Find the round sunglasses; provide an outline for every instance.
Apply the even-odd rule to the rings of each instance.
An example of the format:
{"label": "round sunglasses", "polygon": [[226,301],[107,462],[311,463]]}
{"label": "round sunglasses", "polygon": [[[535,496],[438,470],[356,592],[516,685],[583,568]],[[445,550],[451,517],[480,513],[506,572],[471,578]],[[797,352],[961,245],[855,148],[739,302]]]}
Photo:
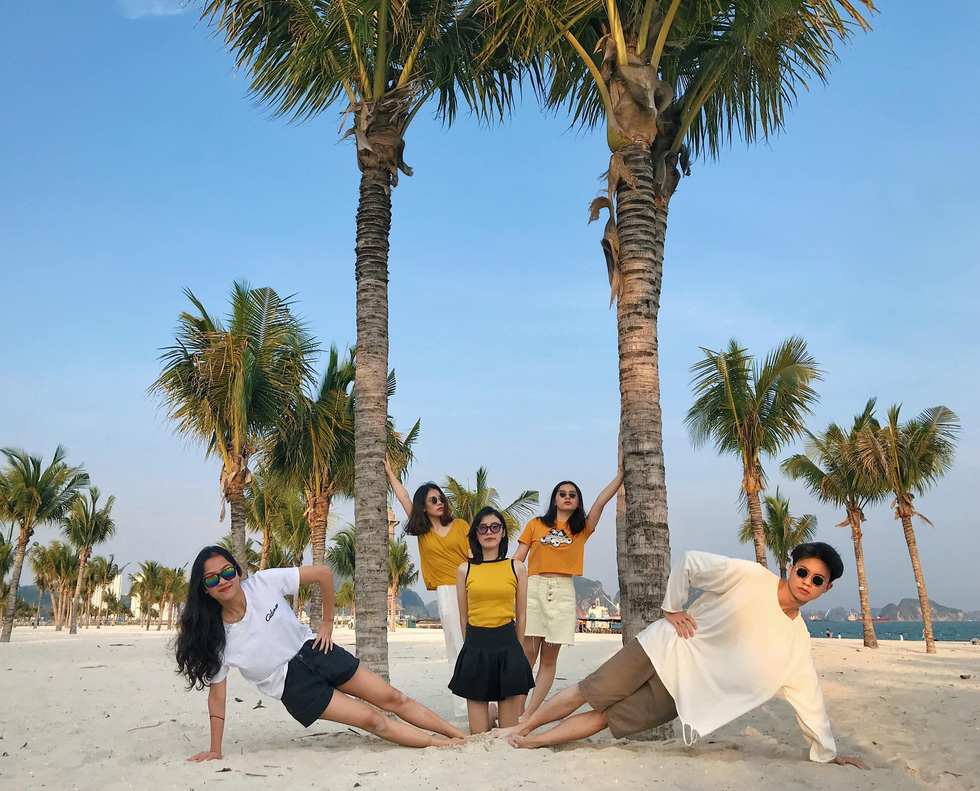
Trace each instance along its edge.
{"label": "round sunglasses", "polygon": [[204,586],[209,589],[216,587],[221,580],[228,581],[234,579],[237,574],[236,569],[232,566],[228,566],[220,571],[219,573],[207,575],[203,579]]}
{"label": "round sunglasses", "polygon": [[479,535],[484,535],[488,533],[495,534],[499,533],[503,529],[503,525],[499,523],[493,523],[489,524],[481,524],[477,526],[476,531]]}
{"label": "round sunglasses", "polygon": [[[814,587],[822,587],[826,579],[821,574],[815,574],[811,576],[811,581]],[[799,566],[796,570],[796,576],[801,579],[806,579],[810,574],[809,570],[805,567]]]}
{"label": "round sunglasses", "polygon": [[560,490],[558,493],[559,498],[577,499],[578,496],[576,491],[572,490],[567,492],[564,490]]}
{"label": "round sunglasses", "polygon": [[445,503],[445,496],[430,496],[427,498],[429,503],[435,505],[441,503]]}

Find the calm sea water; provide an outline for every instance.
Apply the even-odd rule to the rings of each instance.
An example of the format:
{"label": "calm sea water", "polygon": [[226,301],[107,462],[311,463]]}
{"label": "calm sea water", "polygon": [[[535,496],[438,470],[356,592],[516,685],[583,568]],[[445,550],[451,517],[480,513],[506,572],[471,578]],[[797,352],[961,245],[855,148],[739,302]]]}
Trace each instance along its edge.
{"label": "calm sea water", "polygon": [[[933,633],[936,641],[951,641],[968,642],[975,637],[980,637],[980,622],[969,622],[933,621]],[[890,621],[874,624],[875,634],[879,640],[899,640],[900,636],[907,640],[922,640],[923,622],[905,621]],[[827,629],[833,631],[834,639],[840,633],[844,639],[863,639],[863,629],[860,621],[855,622],[807,621],[811,637],[825,638]]]}

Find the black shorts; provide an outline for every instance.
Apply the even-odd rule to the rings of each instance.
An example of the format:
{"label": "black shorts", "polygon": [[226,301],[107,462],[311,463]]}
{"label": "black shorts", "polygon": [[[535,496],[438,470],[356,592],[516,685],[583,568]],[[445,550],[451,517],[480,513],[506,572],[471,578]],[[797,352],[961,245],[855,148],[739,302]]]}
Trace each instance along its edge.
{"label": "black shorts", "polygon": [[347,683],[354,675],[359,665],[359,660],[336,643],[328,653],[313,648],[313,640],[308,640],[288,664],[281,701],[289,713],[304,726],[308,727],[322,715],[330,702],[335,688]]}

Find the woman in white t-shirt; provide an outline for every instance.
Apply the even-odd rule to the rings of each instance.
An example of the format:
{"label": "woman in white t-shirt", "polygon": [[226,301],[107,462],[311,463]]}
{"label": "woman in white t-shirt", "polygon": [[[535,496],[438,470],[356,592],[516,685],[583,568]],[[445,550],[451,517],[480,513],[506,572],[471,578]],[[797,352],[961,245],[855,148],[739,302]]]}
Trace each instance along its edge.
{"label": "woman in white t-shirt", "polygon": [[[187,605],[182,613],[176,647],[177,666],[191,687],[209,687],[208,705],[211,731],[210,749],[194,755],[189,761],[220,759],[225,717],[226,676],[233,666],[262,692],[282,701],[288,712],[306,728],[319,718],[359,727],[389,741],[406,746],[421,747],[459,743],[465,735],[429,709],[400,692],[367,668],[359,666],[359,660],[332,641],[334,594],[333,577],[329,566],[308,566],[259,571],[242,582],[240,568],[229,552],[218,546],[208,546],[199,553],[191,569]],[[321,586],[324,615],[317,635],[297,619],[283,595],[296,595],[300,584],[316,582]],[[400,716],[405,722],[388,718],[373,706]]]}

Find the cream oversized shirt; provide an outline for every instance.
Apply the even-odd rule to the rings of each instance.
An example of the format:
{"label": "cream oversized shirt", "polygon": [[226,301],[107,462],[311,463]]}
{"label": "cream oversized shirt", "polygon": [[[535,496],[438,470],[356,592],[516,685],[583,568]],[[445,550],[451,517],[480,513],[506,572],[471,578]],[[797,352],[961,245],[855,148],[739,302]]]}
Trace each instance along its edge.
{"label": "cream oversized shirt", "polygon": [[797,720],[810,747],[810,760],[829,763],[838,754],[818,678],[812,663],[809,634],[801,614],[792,620],[782,611],[778,599],[779,578],[757,563],[701,552],[687,552],[671,571],[662,610],[675,613],[683,610],[692,586],[705,591],[686,611],[698,625],[693,638],[681,638],[665,618],[649,625],[637,637],[676,704],[686,743],[709,733],[757,707],[780,691],[796,712]]}

